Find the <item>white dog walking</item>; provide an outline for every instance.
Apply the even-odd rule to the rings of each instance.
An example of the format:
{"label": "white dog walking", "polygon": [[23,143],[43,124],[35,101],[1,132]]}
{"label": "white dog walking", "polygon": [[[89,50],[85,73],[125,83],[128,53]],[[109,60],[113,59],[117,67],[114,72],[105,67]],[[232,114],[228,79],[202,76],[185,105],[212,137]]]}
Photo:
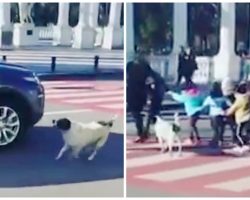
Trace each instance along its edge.
{"label": "white dog walking", "polygon": [[60,159],[67,150],[71,149],[74,158],[78,158],[80,153],[82,149],[90,145],[93,145],[94,149],[90,156],[89,155],[88,160],[93,160],[98,151],[106,142],[108,138],[110,131],[110,130],[113,125],[114,120],[118,117],[116,115],[112,120],[108,121],[95,121],[88,123],[86,123],[74,122],[66,118],[64,118],[57,120],[53,120],[53,124],[61,131],[63,138],[64,142],[64,146],[61,149],[56,158],[57,160]]}
{"label": "white dog walking", "polygon": [[182,152],[182,146],[178,133],[180,130],[180,123],[178,113],[175,113],[174,118],[174,122],[172,123],[169,122],[164,120],[158,116],[156,116],[155,130],[156,136],[158,139],[159,143],[161,147],[161,152],[164,153],[167,149],[168,147],[168,152],[172,155],[173,148],[175,141],[178,143],[178,152],[180,156]]}

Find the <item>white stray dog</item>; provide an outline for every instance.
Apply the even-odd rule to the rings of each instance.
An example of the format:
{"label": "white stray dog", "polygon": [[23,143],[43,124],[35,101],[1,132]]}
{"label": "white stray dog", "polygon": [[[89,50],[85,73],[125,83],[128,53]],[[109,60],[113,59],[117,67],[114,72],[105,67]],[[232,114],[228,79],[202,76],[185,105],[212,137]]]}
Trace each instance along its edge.
{"label": "white stray dog", "polygon": [[88,123],[86,123],[74,122],[66,118],[58,119],[60,120],[53,120],[53,123],[55,127],[56,127],[61,131],[64,142],[64,145],[61,149],[56,158],[56,160],[60,159],[66,151],[70,149],[72,150],[72,154],[74,158],[79,158],[79,155],[82,149],[91,145],[95,148],[94,149],[90,156],[89,155],[88,160],[93,160],[98,151],[106,142],[108,138],[110,131],[110,130],[113,125],[114,120],[117,118],[117,114],[114,118],[109,121],[95,121]]}
{"label": "white stray dog", "polygon": [[168,147],[168,151],[172,156],[172,152],[175,141],[178,143],[178,151],[180,156],[182,152],[182,145],[180,139],[177,134],[180,132],[180,125],[178,113],[175,113],[174,118],[174,122],[172,123],[169,122],[164,120],[158,116],[156,116],[155,130],[156,136],[161,147],[161,152],[164,153],[167,149]]}

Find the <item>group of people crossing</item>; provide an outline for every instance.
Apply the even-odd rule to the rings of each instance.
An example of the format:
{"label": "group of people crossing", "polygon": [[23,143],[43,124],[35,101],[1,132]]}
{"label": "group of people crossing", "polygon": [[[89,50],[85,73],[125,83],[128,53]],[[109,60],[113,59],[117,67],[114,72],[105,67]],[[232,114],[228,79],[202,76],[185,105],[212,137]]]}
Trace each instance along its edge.
{"label": "group of people crossing", "polygon": [[[213,136],[210,142],[211,148],[223,147],[224,143],[224,137],[225,128],[228,124],[232,133],[232,138],[233,150],[242,153],[249,151],[250,133],[250,92],[249,84],[246,82],[242,82],[237,84],[228,78],[225,79],[221,82],[214,82],[211,87],[209,93],[205,92],[192,82],[189,76],[192,76],[193,70],[191,74],[185,73],[186,79],[186,85],[180,92],[176,92],[169,89],[165,83],[165,81],[158,73],[154,71],[142,56],[137,56],[135,60],[127,64],[127,108],[132,114],[135,120],[138,136],[138,138],[133,142],[144,142],[149,136],[149,131],[150,123],[154,121],[154,116],[159,115],[162,108],[162,104],[165,94],[169,95],[175,100],[184,104],[184,108],[189,121],[190,134],[189,141],[193,144],[200,144],[202,141],[197,125],[200,115],[209,114]],[[145,128],[143,125],[143,118],[141,114],[142,111],[147,102],[150,102],[148,111],[148,115]],[[194,65],[191,69],[195,70],[195,63],[190,63]]]}

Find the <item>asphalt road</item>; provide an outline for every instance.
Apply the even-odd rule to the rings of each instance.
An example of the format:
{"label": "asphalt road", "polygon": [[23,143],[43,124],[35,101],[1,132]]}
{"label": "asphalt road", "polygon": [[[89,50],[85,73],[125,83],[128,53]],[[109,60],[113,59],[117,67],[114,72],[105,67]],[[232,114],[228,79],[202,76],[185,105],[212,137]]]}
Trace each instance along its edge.
{"label": "asphalt road", "polygon": [[[159,145],[152,139],[143,144],[133,144],[132,140],[136,135],[135,123],[131,122],[127,122],[127,146],[127,160],[126,164],[127,172],[126,180],[127,184],[127,196],[130,197],[248,197],[250,189],[246,184],[249,180],[250,158],[250,152],[241,157],[236,157],[231,154],[226,153],[221,149],[213,149],[206,144],[211,138],[213,134],[208,119],[203,119],[198,122],[198,127],[200,134],[204,140],[204,145],[194,147],[187,144],[183,143],[183,152],[181,158],[175,153],[172,158],[169,154],[161,154]],[[183,140],[189,136],[188,122],[184,116],[181,121],[182,130],[179,135]],[[224,135],[226,141],[231,142],[231,130],[227,129]],[[167,120],[173,120],[173,115],[163,117]]]}
{"label": "asphalt road", "polygon": [[[78,183],[66,184],[42,186],[10,188],[0,188],[0,196],[3,197],[123,197],[123,178],[114,179],[101,181],[82,182]],[[62,117],[67,117],[74,120],[84,122],[88,122],[94,120],[104,120],[114,115],[114,113],[105,112],[96,110],[85,110],[85,108],[78,107],[59,103],[55,102],[46,101],[45,113],[43,119],[35,127],[52,127],[52,120]],[[123,115],[120,114],[111,131],[118,134],[123,134]],[[54,134],[52,130],[51,134]],[[102,166],[99,167],[102,168]]]}

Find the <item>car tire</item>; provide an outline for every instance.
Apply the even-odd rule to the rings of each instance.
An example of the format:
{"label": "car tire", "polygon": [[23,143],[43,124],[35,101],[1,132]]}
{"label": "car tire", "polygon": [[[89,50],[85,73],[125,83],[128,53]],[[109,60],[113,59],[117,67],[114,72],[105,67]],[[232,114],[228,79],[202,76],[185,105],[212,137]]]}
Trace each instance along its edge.
{"label": "car tire", "polygon": [[0,148],[5,146],[9,146],[15,143],[21,139],[22,137],[23,139],[24,134],[27,130],[28,126],[27,117],[28,115],[25,114],[25,106],[20,104],[17,99],[18,104],[17,105],[13,103],[10,99],[1,99],[0,102]]}

